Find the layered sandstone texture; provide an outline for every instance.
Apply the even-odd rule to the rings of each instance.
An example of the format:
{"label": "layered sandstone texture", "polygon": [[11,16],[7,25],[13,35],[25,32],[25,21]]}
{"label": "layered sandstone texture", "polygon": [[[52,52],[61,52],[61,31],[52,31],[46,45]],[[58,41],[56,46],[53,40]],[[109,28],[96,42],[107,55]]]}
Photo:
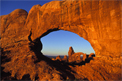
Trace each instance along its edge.
{"label": "layered sandstone texture", "polygon": [[[1,79],[4,80],[10,80],[15,79],[20,80],[24,79],[39,80],[61,80],[65,79],[94,80],[120,80],[121,78],[121,31],[121,10],[122,6],[121,5],[121,1],[117,0],[108,1],[100,0],[84,1],[86,0],[67,0],[65,1],[54,1],[47,3],[42,6],[38,5],[34,5],[28,13],[25,10],[19,9],[14,10],[14,11],[7,15],[0,16],[0,28],[1,32],[0,36],[1,48],[1,59],[2,75]],[[41,50],[43,45],[42,44],[40,40],[40,38],[56,30],[64,30],[73,32],[77,34],[85,39],[90,43],[94,50],[96,55],[96,57],[88,63],[84,65],[73,65],[75,66],[59,64],[59,62],[55,62],[44,56],[40,51]]]}

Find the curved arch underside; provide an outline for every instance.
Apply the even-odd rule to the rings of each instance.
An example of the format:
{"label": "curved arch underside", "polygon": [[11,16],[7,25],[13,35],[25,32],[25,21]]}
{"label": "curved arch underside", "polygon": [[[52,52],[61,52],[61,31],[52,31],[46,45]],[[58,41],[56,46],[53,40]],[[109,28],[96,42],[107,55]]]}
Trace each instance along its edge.
{"label": "curved arch underside", "polygon": [[[73,77],[81,80],[85,79],[92,80],[112,80],[112,79],[116,80],[121,79],[121,45],[121,2],[119,1],[86,1],[80,0],[78,1],[54,1],[47,3],[46,4],[42,6],[38,5],[34,5],[28,13],[24,10],[20,9],[15,10],[9,14],[1,16],[1,40],[0,38],[1,44],[1,52],[2,60],[2,65],[1,65],[4,69],[2,70],[3,74],[5,72],[10,72],[11,74],[10,76],[15,78],[18,79],[22,79],[24,75],[29,74],[31,79],[32,80],[33,80],[37,77],[41,80],[46,79],[57,80],[69,78],[74,79],[70,77],[73,76]],[[64,30],[73,32],[77,34],[85,39],[89,41],[95,52],[96,56],[90,63],[80,66],[74,67],[70,67],[70,69],[75,72],[69,74],[71,75],[67,76],[66,75],[70,72],[59,69],[58,66],[53,64],[49,59],[44,56],[43,55],[40,51],[42,49],[42,45],[40,41],[40,38],[55,30]],[[6,59],[10,59],[9,61]],[[2,79],[4,78],[2,75]],[[62,73],[60,72],[65,71]]]}

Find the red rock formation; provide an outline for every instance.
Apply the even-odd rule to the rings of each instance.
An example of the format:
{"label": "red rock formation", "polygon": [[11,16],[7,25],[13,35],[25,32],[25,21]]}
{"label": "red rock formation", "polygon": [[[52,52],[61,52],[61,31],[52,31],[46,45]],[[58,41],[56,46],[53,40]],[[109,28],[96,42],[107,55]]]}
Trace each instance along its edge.
{"label": "red rock formation", "polygon": [[59,54],[56,58],[56,60],[62,61],[62,58],[61,60],[60,56]]}
{"label": "red rock formation", "polygon": [[79,63],[83,60],[82,59],[80,56],[85,54],[81,52],[76,52],[78,53],[75,53],[68,58],[68,62],[74,62]]}
{"label": "red rock formation", "polygon": [[[1,61],[2,73],[3,73],[1,79],[7,79],[11,80],[12,78],[20,80],[21,79],[26,75],[29,74],[31,80],[39,79],[37,80],[45,79],[49,80],[58,79],[66,79],[67,76],[71,79],[72,79],[76,78],[81,80],[85,79],[92,80],[120,80],[121,78],[121,23],[121,1],[93,1],[86,1],[82,0],[76,1],[73,0],[69,1],[53,1],[46,4],[42,6],[38,5],[34,5],[28,13],[24,10],[20,9],[15,10],[9,14],[7,15],[0,16],[1,23],[0,24],[1,31],[0,38],[2,52],[1,53],[1,57],[2,57]],[[69,66],[75,73],[72,72],[64,69],[59,69],[64,67],[61,66],[63,65],[57,64],[53,64],[48,58],[44,57],[42,53],[40,53],[41,48],[42,50],[42,45],[40,41],[40,38],[46,35],[51,32],[57,30],[64,30],[73,32],[77,34],[85,39],[90,43],[93,48],[95,52],[96,56],[93,61],[90,61],[90,63],[80,66],[74,66],[76,67]],[[49,77],[48,79],[44,77]],[[56,73],[56,77],[54,73]],[[62,75],[67,75],[65,76]],[[64,77],[62,78],[59,77]]]}
{"label": "red rock formation", "polygon": [[54,61],[57,59],[54,58],[50,58]]}
{"label": "red rock formation", "polygon": [[88,57],[89,58],[91,58],[95,56],[95,54],[94,53],[90,53]]}
{"label": "red rock formation", "polygon": [[68,60],[67,55],[64,55],[64,58],[61,60],[67,62]]}
{"label": "red rock formation", "polygon": [[85,53],[83,56],[83,60],[84,62],[87,58],[87,55]]}
{"label": "red rock formation", "polygon": [[69,47],[68,55],[69,57],[75,53],[72,47]]}

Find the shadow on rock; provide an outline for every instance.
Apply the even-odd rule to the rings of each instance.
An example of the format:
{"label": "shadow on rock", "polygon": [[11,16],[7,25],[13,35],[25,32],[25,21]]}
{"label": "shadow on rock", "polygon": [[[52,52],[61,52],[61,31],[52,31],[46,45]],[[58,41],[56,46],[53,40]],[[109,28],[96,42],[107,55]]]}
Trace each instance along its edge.
{"label": "shadow on rock", "polygon": [[89,58],[85,59],[85,61],[81,61],[80,63],[72,62],[67,64],[70,65],[74,67],[75,67],[75,65],[81,66],[86,64],[87,63],[88,63],[92,60],[94,60],[93,57]]}

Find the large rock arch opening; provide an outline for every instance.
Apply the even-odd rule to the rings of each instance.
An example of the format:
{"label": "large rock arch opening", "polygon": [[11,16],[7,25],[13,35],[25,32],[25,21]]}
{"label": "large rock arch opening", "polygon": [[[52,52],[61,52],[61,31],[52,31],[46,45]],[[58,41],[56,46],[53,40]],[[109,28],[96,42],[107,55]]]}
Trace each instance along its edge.
{"label": "large rock arch opening", "polygon": [[56,55],[54,56],[61,55],[68,55],[68,51],[70,46],[72,46],[74,48],[75,52],[81,52],[89,54],[91,53],[95,53],[89,42],[83,38],[74,33],[67,31],[61,30],[57,30],[59,31],[54,31],[45,36],[41,38],[40,37],[40,41],[41,41],[43,45],[42,44],[42,48],[41,53],[42,51],[44,55]]}
{"label": "large rock arch opening", "polygon": [[[121,78],[121,23],[121,1],[85,1],[81,0],[77,1],[69,1],[65,0],[67,1],[53,1],[46,4],[42,6],[38,5],[33,6],[29,12],[28,14],[25,10],[19,9],[15,10],[9,14],[8,15],[4,15],[0,17],[1,21],[1,33],[0,37],[1,47],[1,54],[2,60],[1,64],[2,68],[2,73],[6,75],[6,76],[2,75],[2,79],[21,79],[27,75],[28,78],[32,80],[38,79],[41,80],[55,80],[70,79],[74,79],[76,78],[80,80],[86,79],[91,80],[120,80]],[[73,67],[67,65],[65,71],[65,67],[61,67],[64,70],[60,70],[60,65],[52,63],[48,58],[44,57],[41,53],[39,55],[39,50],[43,49],[42,48],[40,40],[41,37],[44,36],[50,32],[54,31],[57,30],[65,30],[73,32],[77,34],[90,42],[91,45],[95,51],[96,56],[93,61],[90,61],[90,63],[80,66]],[[5,74],[8,73],[8,75]]]}
{"label": "large rock arch opening", "polygon": [[[58,30],[65,30],[65,31],[69,31],[72,32],[80,36],[80,37],[82,37],[85,39],[89,42],[87,38],[87,32],[85,32],[85,30],[83,30],[82,29],[80,30],[78,29],[77,28],[75,29],[75,27],[74,27],[75,31],[74,30],[71,30],[69,29],[69,30],[66,30],[66,29],[54,28],[54,29],[51,28],[51,29],[49,29],[44,33],[36,39],[33,40],[35,42],[38,42],[40,38],[40,39],[50,33],[54,31],[58,31]],[[97,45],[94,45],[92,44],[90,42],[91,46],[93,45],[94,47],[93,49],[95,48],[95,46],[97,46]],[[39,49],[41,51],[42,50],[42,45],[41,45],[41,49]],[[82,31],[82,32],[78,32],[78,31]],[[30,38],[32,42],[32,39]],[[37,44],[40,45],[40,44]],[[68,27],[69,28],[69,27]],[[31,37],[31,36],[30,37]],[[41,41],[40,41],[41,42]]]}
{"label": "large rock arch opening", "polygon": [[[40,42],[42,42],[42,50],[40,50],[42,54],[52,59],[53,60],[57,60],[67,62],[71,64],[78,65],[78,63],[82,65],[86,63],[87,60],[87,63],[90,62],[90,59],[91,61],[93,57],[91,56],[95,56],[94,50],[93,49],[88,41],[82,38],[76,34],[68,31],[60,30],[56,30],[49,33],[50,34],[44,33],[46,34],[42,37],[41,35]],[[74,51],[73,55],[70,55],[68,51],[72,50],[75,49],[75,53]],[[70,46],[74,47],[71,50]],[[84,55],[82,56],[80,58],[80,55]],[[90,58],[88,57],[89,55],[90,57]],[[41,44],[36,44],[39,45]],[[45,45],[46,47],[43,46]],[[88,60],[89,58],[89,61]],[[85,62],[82,62],[83,61]]]}
{"label": "large rock arch opening", "polygon": [[[32,32],[30,34],[28,38],[31,42],[30,44],[31,46],[30,45],[31,50],[32,50],[38,53],[41,52],[41,54],[43,54],[42,51],[43,45],[40,39],[40,41],[38,40],[45,36],[54,31],[62,30],[64,29],[54,28],[54,29],[50,29],[48,30],[40,36],[38,36],[40,37],[36,39],[35,38],[34,43],[31,38]],[[82,32],[82,34],[79,34],[81,38],[82,35],[84,35],[88,34],[86,32]],[[64,31],[68,31],[70,30],[66,30]],[[72,31],[71,29],[70,32]],[[76,29],[75,31],[77,31]],[[76,34],[78,34],[77,32]],[[87,36],[83,36],[85,37]],[[81,42],[82,42],[82,41],[81,40]],[[32,44],[31,45],[31,43],[32,43]],[[38,55],[38,57],[39,57],[39,56]]]}

